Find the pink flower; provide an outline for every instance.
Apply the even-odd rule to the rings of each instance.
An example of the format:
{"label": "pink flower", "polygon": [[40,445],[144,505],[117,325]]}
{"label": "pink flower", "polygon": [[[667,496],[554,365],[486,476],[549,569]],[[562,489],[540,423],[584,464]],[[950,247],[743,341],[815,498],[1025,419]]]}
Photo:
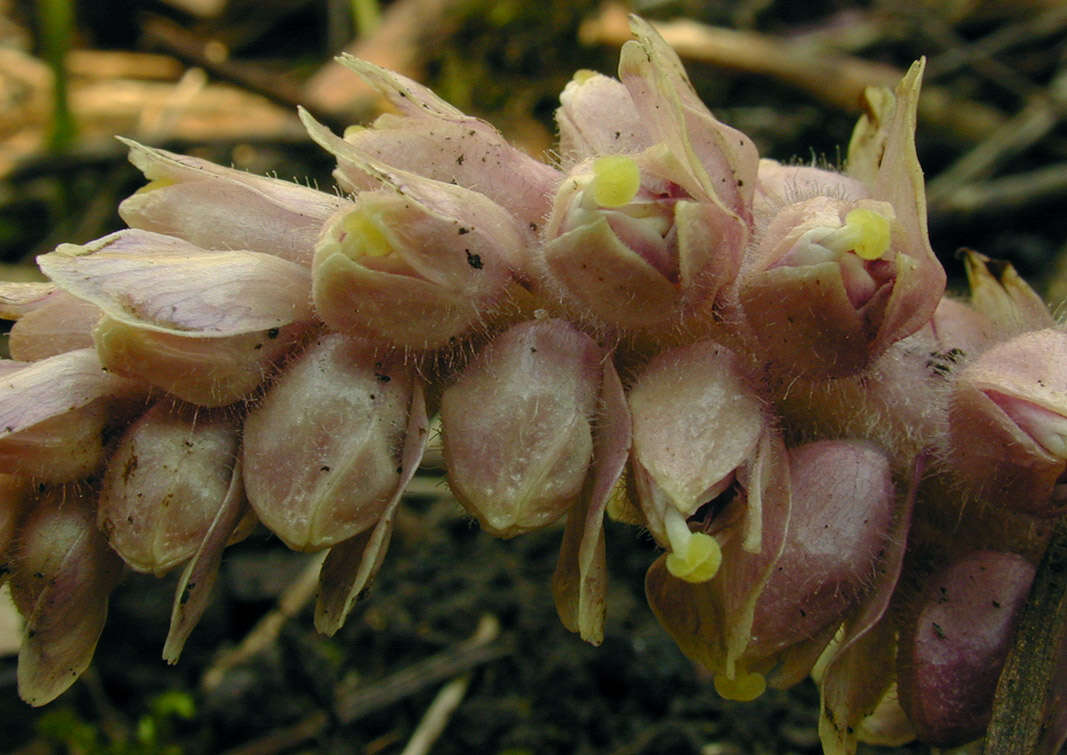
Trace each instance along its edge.
{"label": "pink flower", "polygon": [[573,164],[557,193],[545,232],[545,242],[540,258],[549,288],[559,291],[567,310],[598,324],[637,329],[651,328],[693,315],[701,304],[713,305],[720,290],[735,278],[748,232],[757,158],[755,148],[745,135],[718,122],[696,96],[677,56],[649,24],[633,16],[630,21],[637,40],[624,44],[619,70],[621,83],[596,74],[579,72],[564,91],[557,116],[564,158]]}
{"label": "pink flower", "polygon": [[176,238],[140,230],[120,231],[83,246],[66,244],[38,258],[38,264],[63,290],[99,308],[104,315],[93,330],[93,339],[103,364],[110,370],[151,383],[187,401],[204,406],[224,406],[250,394],[271,371],[276,360],[300,340],[313,316],[309,298],[310,279],[306,267],[273,255],[244,250],[208,251]]}
{"label": "pink flower", "polygon": [[105,442],[107,433],[127,419],[131,404],[142,398],[146,390],[143,384],[114,375],[102,367],[96,353],[89,348],[64,353],[32,363],[0,361],[0,462],[4,470],[43,482],[69,482],[93,474],[103,462],[107,453]]}
{"label": "pink flower", "polygon": [[[721,527],[714,519],[742,518],[747,550],[760,551],[762,486],[752,475],[761,464],[760,455],[776,444],[766,442],[771,434],[760,398],[750,386],[739,359],[726,348],[707,340],[693,345],[662,352],[643,369],[628,394],[633,421],[632,469],[638,502],[650,530],[658,542],[671,550],[666,566],[675,576],[697,582],[712,578],[718,567],[721,553],[715,539],[702,529]],[[737,484],[753,493],[749,500],[733,500]]]}
{"label": "pink flower", "polygon": [[[789,471],[774,480],[779,489],[766,491],[763,543],[758,550],[746,552],[736,546],[741,534],[730,531],[737,525],[709,523],[712,532],[725,543],[722,572],[705,581],[671,579],[666,572],[675,572],[664,558],[652,565],[646,578],[646,592],[654,612],[684,652],[714,673],[716,689],[725,697],[747,700],[760,695],[767,684],[788,688],[805,677],[846,616],[854,610],[867,589],[870,573],[884,556],[884,540],[891,526],[895,498],[886,455],[878,448],[861,442],[823,441],[802,446],[789,452]],[[746,492],[742,490],[733,504],[743,502]]]}
{"label": "pink flower", "polygon": [[32,705],[39,706],[52,701],[68,688],[89,665],[106,620],[108,596],[122,574],[122,562],[107,546],[102,533],[96,528],[91,490],[85,486],[48,487],[34,500],[30,513],[20,527],[18,548],[12,561],[10,581],[12,598],[27,623],[18,661],[17,679],[20,697]]}
{"label": "pink flower", "polygon": [[308,266],[317,239],[326,220],[351,203],[335,195],[318,191],[290,182],[224,167],[199,159],[145,146],[127,139],[119,139],[130,148],[130,159],[151,182],[120,204],[119,213],[130,227],[181,238],[200,248],[221,250],[242,249],[276,256]]}
{"label": "pink flower", "polygon": [[943,292],[945,277],[927,239],[923,181],[914,146],[915,115],[923,63],[915,63],[891,96],[879,98],[857,127],[849,153],[850,176],[804,167],[785,167],[769,161],[762,162],[755,208],[755,234],[738,278],[740,303],[754,346],[780,370],[818,377],[836,377],[861,371],[894,342],[916,331],[930,318]]}
{"label": "pink flower", "polygon": [[415,349],[436,349],[485,325],[505,298],[523,245],[521,230],[511,215],[479,193],[412,175],[392,188],[361,192],[352,210],[341,213],[328,224],[316,249],[313,267],[313,295],[317,313],[332,329]]}
{"label": "pink flower", "polygon": [[378,90],[398,112],[380,116],[371,127],[350,127],[339,140],[302,111],[302,117],[313,139],[338,158],[335,176],[342,188],[354,192],[378,188],[383,170],[394,175],[416,174],[434,181],[454,185],[490,197],[517,219],[529,240],[535,239],[548,209],[551,193],[561,177],[558,171],[511,146],[497,129],[484,121],[463,113],[417,82],[364,60],[343,56],[339,60]]}

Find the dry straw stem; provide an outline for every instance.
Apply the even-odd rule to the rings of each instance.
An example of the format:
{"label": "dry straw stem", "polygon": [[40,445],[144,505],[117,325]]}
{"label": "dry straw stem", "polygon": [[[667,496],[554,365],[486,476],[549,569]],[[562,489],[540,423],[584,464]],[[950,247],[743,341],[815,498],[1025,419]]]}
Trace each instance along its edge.
{"label": "dry straw stem", "polygon": [[[342,724],[350,724],[358,719],[447,680],[460,679],[477,667],[514,653],[513,641],[506,636],[501,637],[499,620],[493,615],[482,616],[473,634],[458,644],[370,684],[361,684],[350,690],[339,690],[333,706],[333,719],[324,711],[315,711],[293,726],[276,730],[259,739],[226,753],[225,755],[272,755],[296,746],[320,733],[334,720]],[[446,707],[454,701],[461,686],[457,684],[444,694],[444,700],[437,709],[426,712],[427,726],[440,724],[455,709]],[[425,739],[419,739],[414,746],[421,747]],[[433,732],[428,730],[421,736],[426,737]]]}
{"label": "dry straw stem", "polygon": [[215,689],[222,681],[229,670],[251,658],[274,643],[277,639],[286,621],[298,615],[314,596],[318,587],[318,577],[321,565],[326,555],[325,551],[308,559],[303,570],[289,586],[282,592],[274,609],[261,618],[239,645],[220,655],[201,677],[201,687],[208,691]]}

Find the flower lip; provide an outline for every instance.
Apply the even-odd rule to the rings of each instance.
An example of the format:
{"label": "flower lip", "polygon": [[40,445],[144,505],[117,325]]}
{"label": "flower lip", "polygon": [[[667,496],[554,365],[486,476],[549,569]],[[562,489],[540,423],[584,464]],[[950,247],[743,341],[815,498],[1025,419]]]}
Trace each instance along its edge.
{"label": "flower lip", "polygon": [[1067,460],[1067,417],[1033,402],[992,389],[984,389],[982,392],[1007,415],[1018,428],[1042,450],[1049,455],[1060,460]]}
{"label": "flower lip", "polygon": [[786,251],[768,269],[787,267],[803,267],[834,262],[839,268],[846,295],[853,307],[859,310],[871,300],[879,289],[892,283],[895,277],[895,254],[890,245],[893,212],[889,204],[866,201],[847,212],[842,222],[837,220],[829,199],[822,198],[811,203],[814,217],[789,234],[779,248],[787,247]]}
{"label": "flower lip", "polygon": [[672,181],[660,178],[641,164],[645,161],[622,155],[607,155],[576,167],[573,181],[569,182],[570,192],[561,204],[559,217],[551,220],[548,228],[549,234],[562,236],[579,229],[586,229],[604,221],[616,239],[650,265],[672,284],[679,284],[679,244],[675,223],[675,210],[679,201],[692,199],[681,186]]}

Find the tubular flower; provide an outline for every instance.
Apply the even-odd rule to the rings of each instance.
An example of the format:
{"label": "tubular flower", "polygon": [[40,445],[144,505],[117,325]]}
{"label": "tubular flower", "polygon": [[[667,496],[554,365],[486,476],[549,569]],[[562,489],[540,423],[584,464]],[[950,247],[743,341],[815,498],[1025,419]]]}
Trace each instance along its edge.
{"label": "tubular flower", "polygon": [[33,705],[44,705],[66,690],[89,665],[106,620],[108,596],[121,575],[121,561],[107,546],[102,534],[95,526],[91,491],[61,486],[48,488],[40,494],[19,530],[18,543],[11,566],[11,594],[26,623],[19,659],[17,678],[20,697]]}
{"label": "tubular flower", "polygon": [[273,368],[273,363],[300,340],[313,316],[308,300],[309,276],[305,267],[272,255],[250,251],[207,251],[174,237],[138,230],[120,231],[85,246],[65,244],[38,259],[39,267],[67,292],[98,307],[104,315],[93,329],[93,339],[103,365],[114,372],[143,380],[189,402],[205,406],[223,406],[249,395]]}
{"label": "tubular flower", "polygon": [[317,245],[313,266],[313,296],[318,313],[328,325],[340,331],[416,349],[438,348],[484,324],[505,296],[522,242],[521,230],[509,214],[479,193],[414,176],[402,187],[360,193],[354,208],[332,219]]}
{"label": "tubular flower", "polygon": [[949,411],[949,460],[956,477],[973,493],[990,502],[1033,514],[1052,516],[1067,508],[1067,487],[1063,484],[1067,463],[1067,390],[1062,367],[1067,347],[1067,334],[1055,328],[1027,332],[989,349],[960,374],[951,396]]}
{"label": "tubular flower", "polygon": [[714,342],[704,342],[661,353],[643,370],[628,394],[633,421],[632,469],[637,498],[647,524],[657,540],[671,550],[665,565],[674,576],[696,583],[713,578],[721,559],[719,544],[703,528],[716,527],[715,518],[739,514],[743,516],[746,548],[757,553],[760,549],[760,487],[757,483],[744,507],[737,511],[739,501],[731,502],[739,484],[748,490],[757,455],[765,447],[760,441],[769,431],[760,398],[747,384],[736,355]]}
{"label": "tubular flower", "polygon": [[754,146],[745,135],[718,122],[697,98],[675,54],[648,25],[636,20],[633,27],[637,39],[624,45],[619,71],[621,82],[582,71],[566,87],[557,113],[565,159],[577,160],[560,186],[546,228],[541,263],[550,288],[560,290],[566,308],[597,323],[641,330],[691,315],[702,302],[712,302],[737,273],[748,229],[757,158]]}
{"label": "tubular flower", "polygon": [[949,407],[949,461],[958,480],[982,499],[1020,511],[1046,516],[1062,513],[1067,505],[1067,487],[1063,484],[1067,461],[1067,385],[1064,381],[1063,361],[1067,342],[1067,334],[1055,328],[1021,334],[990,349],[958,376]]}
{"label": "tubular flower", "polygon": [[755,209],[755,226],[761,230],[753,239],[740,274],[738,292],[747,327],[759,349],[788,372],[821,377],[836,377],[860,372],[894,342],[918,330],[931,316],[944,290],[945,275],[929,245],[926,228],[925,195],[914,143],[915,116],[923,63],[915,63],[892,96],[869,97],[870,111],[858,124],[849,152],[850,175],[844,176],[812,168],[787,167],[768,161],[761,163]]}
{"label": "tubular flower", "polygon": [[[343,62],[384,94],[396,111],[338,136],[301,111],[309,135],[336,157],[340,194],[326,193],[129,142],[130,157],[150,183],[119,207],[130,228],[83,245],[65,244],[37,259],[49,282],[0,284],[0,316],[12,320],[11,359],[0,362],[0,561],[27,624],[18,671],[20,695],[37,705],[60,695],[89,664],[121,566],[159,574],[180,565],[163,659],[174,663],[205,610],[226,549],[259,521],[292,550],[324,550],[314,620],[320,632],[335,634],[383,565],[404,491],[421,464],[433,415],[439,416],[448,485],[465,510],[489,533],[504,538],[563,525],[551,595],[562,624],[593,645],[608,634],[606,516],[645,529],[663,552],[650,556],[644,585],[651,610],[685,655],[707,668],[722,696],[741,700],[815,675],[821,690],[820,739],[829,755],[851,755],[863,741],[949,743],[981,735],[1016,608],[1067,498],[1067,342],[1042,301],[1009,267],[968,252],[969,303],[943,297],[944,275],[927,242],[924,191],[913,136],[922,62],[915,64],[894,92],[871,89],[843,173],[760,160],[751,139],[718,121],[698,99],[677,57],[649,24],[635,18],[615,78],[579,71],[560,96],[558,163],[548,164],[513,148],[493,126],[461,112],[412,80],[350,57]],[[1049,741],[1062,739],[1061,678],[1049,701]]]}
{"label": "tubular flower", "polygon": [[30,363],[0,361],[0,461],[5,469],[41,482],[71,482],[93,473],[106,458],[105,439],[108,431],[125,419],[131,400],[142,397],[145,389],[141,384],[109,373],[102,368],[96,354],[91,349],[79,349]]}
{"label": "tubular flower", "polygon": [[[655,563],[646,580],[646,590],[654,611],[685,653],[714,672],[716,688],[725,697],[748,700],[760,694],[768,682],[780,688],[793,685],[805,677],[846,616],[855,609],[882,554],[892,518],[894,498],[887,457],[879,449],[861,442],[819,441],[789,451],[788,508],[778,506],[777,517],[784,513],[789,525],[773,532],[759,553],[748,556],[743,569],[730,569],[730,559],[724,562],[724,573],[704,582],[668,580],[660,564],[672,573],[670,560]],[[735,599],[738,593],[750,596],[744,603]],[[716,533],[728,543],[729,531]],[[680,616],[680,603],[689,605]]]}
{"label": "tubular flower", "polygon": [[302,113],[313,139],[336,156],[339,165],[334,174],[342,188],[355,192],[379,186],[382,168],[402,174],[416,174],[432,180],[457,186],[489,197],[519,220],[528,239],[535,239],[548,209],[551,193],[562,177],[557,170],[531,157],[510,144],[496,128],[486,122],[463,113],[417,82],[369,62],[345,55],[338,59],[381,93],[398,113],[381,115],[370,128],[355,126],[348,129],[341,141]]}

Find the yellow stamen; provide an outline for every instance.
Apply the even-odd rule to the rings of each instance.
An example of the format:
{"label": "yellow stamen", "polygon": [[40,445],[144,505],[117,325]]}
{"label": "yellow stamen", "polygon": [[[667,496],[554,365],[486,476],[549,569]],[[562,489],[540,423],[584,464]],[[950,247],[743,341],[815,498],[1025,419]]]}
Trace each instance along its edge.
{"label": "yellow stamen", "polygon": [[766,689],[766,681],[763,675],[755,672],[739,672],[732,679],[723,674],[715,674],[714,679],[714,686],[717,692],[721,697],[732,700],[745,702],[753,700],[761,696]]}
{"label": "yellow stamen", "polygon": [[708,534],[689,530],[684,518],[677,510],[672,507],[667,510],[664,520],[665,527],[672,551],[667,557],[665,564],[668,570],[673,576],[691,583],[705,582],[713,578],[719,569],[722,559],[721,549],[717,541]]}
{"label": "yellow stamen", "polygon": [[640,187],[640,171],[637,164],[632,158],[621,155],[611,155],[598,158],[593,163],[594,176],[591,188],[594,200],[600,207],[618,207],[630,202],[636,195]]}
{"label": "yellow stamen", "polygon": [[853,252],[862,259],[873,260],[881,258],[889,249],[891,232],[891,223],[888,218],[870,209],[858,208],[849,212],[845,218],[845,225],[819,240],[821,245],[838,253]]}
{"label": "yellow stamen", "polygon": [[379,216],[365,208],[359,208],[347,214],[342,221],[342,227],[346,236],[341,246],[350,257],[369,256],[379,257],[391,254],[394,250]]}

